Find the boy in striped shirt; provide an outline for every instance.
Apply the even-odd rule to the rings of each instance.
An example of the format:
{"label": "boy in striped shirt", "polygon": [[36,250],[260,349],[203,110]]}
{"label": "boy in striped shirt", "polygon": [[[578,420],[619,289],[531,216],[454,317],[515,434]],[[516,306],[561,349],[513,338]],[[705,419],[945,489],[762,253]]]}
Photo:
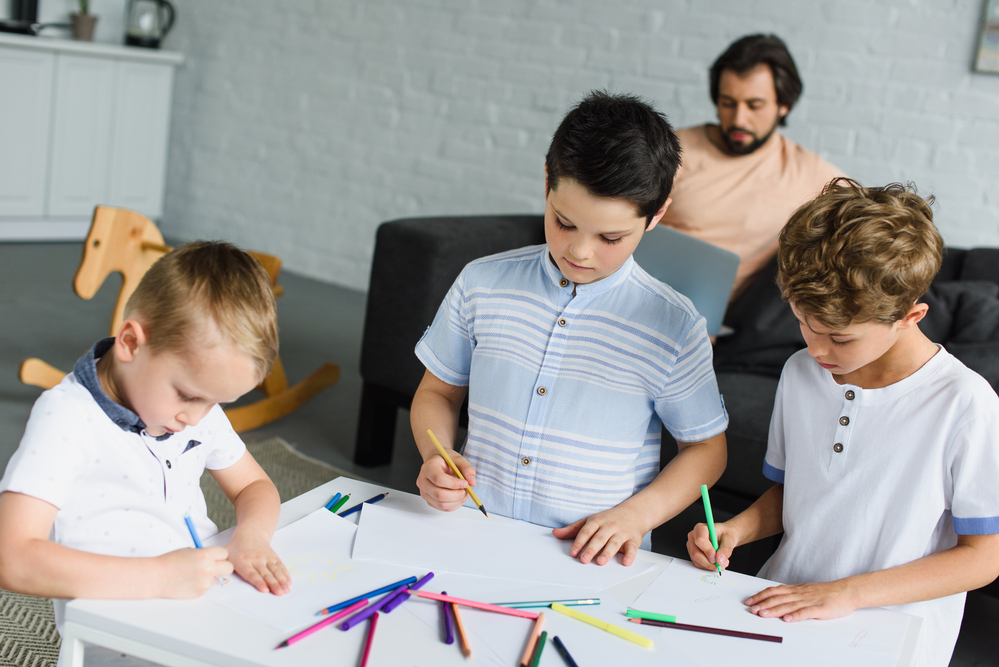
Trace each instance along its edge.
{"label": "boy in striped shirt", "polygon": [[[704,321],[687,298],[649,276],[630,257],[644,234],[654,228],[670,204],[669,194],[680,159],[679,141],[663,115],[633,96],[592,92],[567,114],[553,137],[546,159],[545,243],[474,260],[461,272],[415,352],[428,369],[412,403],[411,424],[424,461],[417,483],[423,497],[435,508],[450,512],[465,503],[465,487],[471,485],[489,511],[555,528],[556,537],[574,540],[570,555],[602,565],[622,551],[624,565],[631,565],[639,547],[650,548],[650,530],[676,515],[698,497],[700,484],[713,484],[725,469],[727,417],[712,368],[712,352]],[[448,452],[468,482],[455,478],[426,433],[430,428],[446,448],[455,449],[459,410],[467,395],[469,424],[463,456]],[[678,455],[659,472],[661,426],[665,426],[679,443]]]}

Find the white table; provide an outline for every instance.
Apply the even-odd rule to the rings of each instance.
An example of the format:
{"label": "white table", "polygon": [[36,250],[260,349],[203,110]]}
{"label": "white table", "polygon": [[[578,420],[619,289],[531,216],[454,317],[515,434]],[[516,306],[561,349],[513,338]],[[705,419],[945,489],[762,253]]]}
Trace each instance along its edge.
{"label": "white table", "polygon": [[[328,628],[289,649],[273,650],[289,635],[201,598],[192,600],[75,600],[67,604],[60,661],[66,667],[82,667],[84,641],[172,667],[304,667],[310,665],[357,665],[364,632],[342,633]],[[395,613],[391,617],[394,658],[389,664],[435,666],[475,664],[475,655],[467,661],[453,647],[428,639],[427,627],[412,615]],[[387,490],[383,487],[341,477],[282,504],[279,528],[301,519],[326,503],[335,492],[349,492],[352,499],[365,499]],[[651,570],[603,592],[627,607],[658,577],[672,559],[663,555],[642,551],[639,560],[655,563]],[[899,667],[911,665],[921,620],[912,616],[904,646],[895,664]],[[392,491],[381,504],[401,509],[423,506],[424,500],[412,494]],[[205,540],[206,544],[227,543],[231,529]]]}

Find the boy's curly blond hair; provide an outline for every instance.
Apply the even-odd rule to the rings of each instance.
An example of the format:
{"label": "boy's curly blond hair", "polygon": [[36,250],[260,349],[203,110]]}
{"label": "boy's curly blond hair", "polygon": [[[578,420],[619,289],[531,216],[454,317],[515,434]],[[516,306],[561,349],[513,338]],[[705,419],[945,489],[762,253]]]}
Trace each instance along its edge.
{"label": "boy's curly blond hair", "polygon": [[152,351],[182,353],[199,344],[196,336],[203,334],[205,324],[214,323],[225,340],[251,357],[261,382],[270,372],[278,352],[278,332],[276,306],[270,278],[258,261],[229,243],[198,241],[183,246],[164,255],[144,275],[125,307],[125,318],[135,318],[143,324]]}
{"label": "boy's curly blond hair", "polygon": [[778,260],[778,282],[784,300],[795,305],[800,313],[834,329],[847,327],[853,322],[876,322],[890,324],[902,318],[927,290],[942,263],[943,241],[932,221],[932,197],[925,199],[917,194],[913,186],[895,183],[880,187],[864,187],[852,179],[841,177],[830,182],[819,196],[796,211],[779,235]]}

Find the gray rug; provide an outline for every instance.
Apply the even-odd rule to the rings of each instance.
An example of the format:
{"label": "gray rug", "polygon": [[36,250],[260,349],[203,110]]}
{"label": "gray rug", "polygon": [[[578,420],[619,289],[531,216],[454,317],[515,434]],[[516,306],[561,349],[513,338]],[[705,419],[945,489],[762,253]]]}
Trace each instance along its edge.
{"label": "gray rug", "polygon": [[[58,657],[60,639],[56,629],[50,600],[0,590],[0,667],[55,667]],[[274,482],[283,501],[297,496],[339,476],[357,477],[323,462],[301,454],[279,438],[247,443],[248,449]],[[235,523],[232,505],[207,471],[201,481],[207,504],[209,516],[222,531]]]}

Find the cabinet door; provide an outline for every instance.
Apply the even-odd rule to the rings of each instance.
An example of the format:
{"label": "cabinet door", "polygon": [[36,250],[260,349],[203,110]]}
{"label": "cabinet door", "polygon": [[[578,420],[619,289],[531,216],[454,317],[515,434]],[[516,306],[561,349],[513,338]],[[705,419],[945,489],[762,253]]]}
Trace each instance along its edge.
{"label": "cabinet door", "polygon": [[113,146],[111,160],[108,204],[137,211],[151,218],[159,218],[162,214],[165,177],[166,170],[173,72],[173,66],[124,62],[119,62],[114,107]]}
{"label": "cabinet door", "polygon": [[0,145],[0,216],[42,217],[44,210],[51,110],[53,54],[9,48],[0,48]]}
{"label": "cabinet door", "polygon": [[53,122],[53,146],[50,171],[50,186],[48,200],[48,215],[54,217],[90,217],[94,207],[107,201],[107,175],[110,151],[114,89],[115,60],[59,54],[56,58],[55,92]]}

